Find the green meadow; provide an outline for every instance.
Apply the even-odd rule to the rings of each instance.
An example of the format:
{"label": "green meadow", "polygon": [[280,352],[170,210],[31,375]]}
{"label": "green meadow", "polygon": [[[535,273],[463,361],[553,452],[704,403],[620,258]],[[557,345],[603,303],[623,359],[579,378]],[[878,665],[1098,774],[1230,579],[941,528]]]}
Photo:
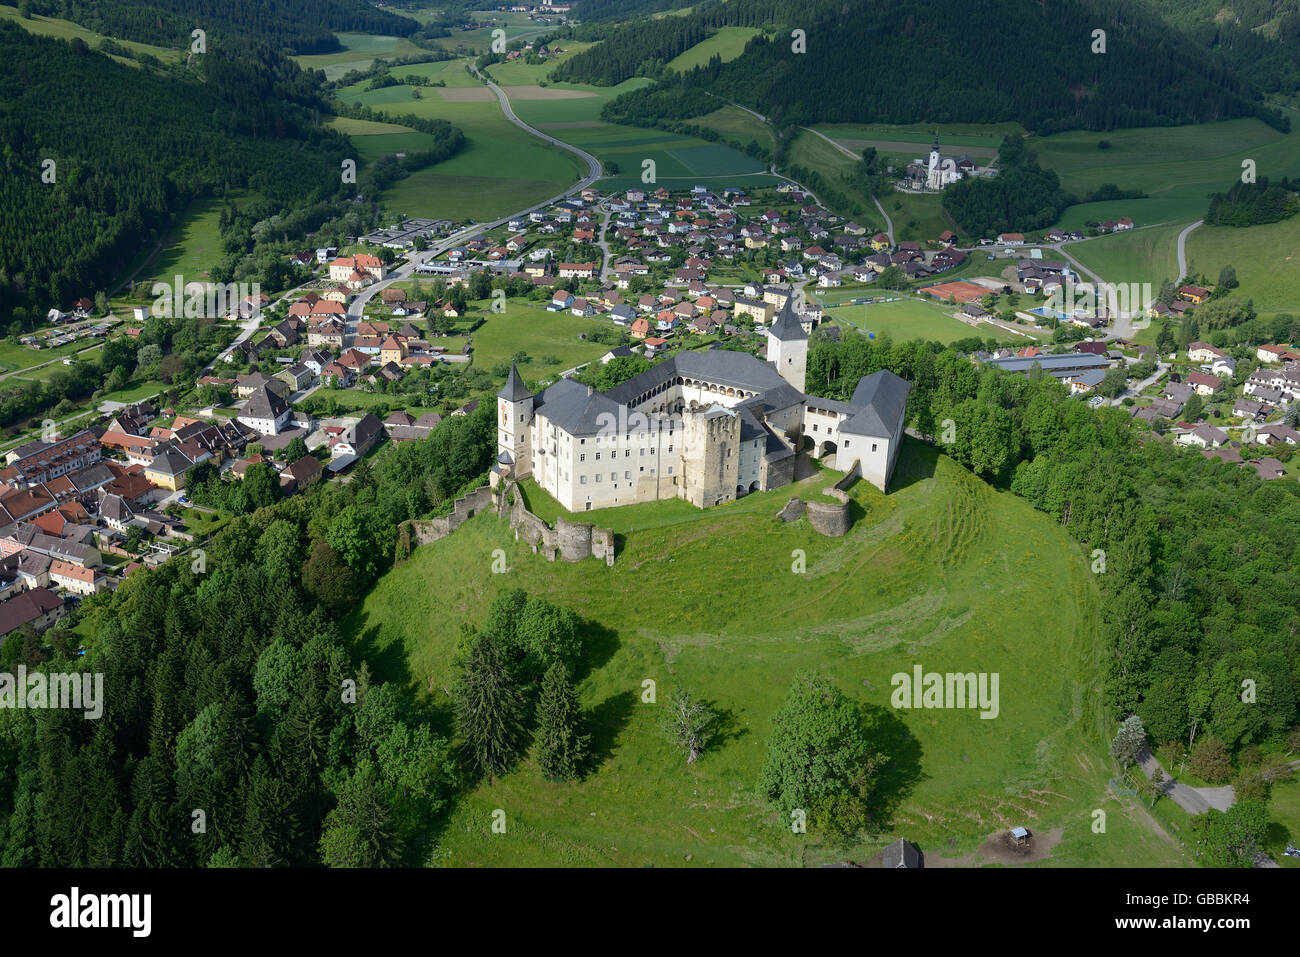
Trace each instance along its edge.
{"label": "green meadow", "polygon": [[[1073,131],[1045,137],[1030,137],[1027,144],[1041,164],[1058,172],[1063,188],[1081,198],[1105,183],[1146,192],[1150,198],[1101,205],[1081,213],[1085,219],[1105,219],[1120,215],[1130,215],[1138,225],[1175,221],[1187,224],[1204,216],[1210,193],[1226,191],[1242,175],[1244,159],[1255,160],[1257,176],[1275,179],[1300,176],[1300,111],[1289,109],[1294,130],[1287,136],[1252,118],[1188,126],[1126,129],[1103,132]],[[1109,141],[1109,149],[1099,149],[1100,141]]]}
{"label": "green meadow", "polygon": [[[521,351],[527,353],[531,361],[520,368],[521,374],[530,381],[546,376],[552,376],[575,365],[595,359],[609,350],[609,345],[578,339],[579,335],[610,324],[605,320],[578,317],[566,312],[548,312],[542,304],[525,300],[508,300],[506,311],[502,313],[487,313],[486,322],[472,333],[473,361],[476,368],[489,372],[496,363],[511,361],[512,356]],[[555,363],[542,363],[543,356],[560,360]],[[482,300],[477,306],[486,309],[488,300]]]}
{"label": "green meadow", "polygon": [[718,55],[724,63],[738,58],[743,52],[745,45],[761,31],[751,27],[723,26],[716,33],[675,57],[666,65],[669,69],[684,72],[698,66],[706,66],[713,56]]}
{"label": "green meadow", "polygon": [[[1105,281],[1117,284],[1136,283],[1151,283],[1153,293],[1158,295],[1162,282],[1179,280],[1176,249],[1178,235],[1186,224],[1134,229],[1068,244],[1065,248],[1070,255],[1102,277]],[[1052,258],[1054,254],[1045,250],[1045,257]]]}
{"label": "green meadow", "polygon": [[[468,145],[451,159],[414,173],[390,187],[383,196],[391,210],[409,216],[483,220],[516,211],[560,193],[580,176],[578,159],[564,150],[548,145],[506,120],[495,98],[455,102],[444,99],[439,88],[390,87],[367,92],[360,83],[338,91],[339,98],[349,103],[362,103],[392,115],[414,114],[422,117],[446,119],[464,131]],[[364,158],[371,159],[385,152],[417,150],[421,142],[411,134],[401,141],[366,143],[371,137],[353,137]],[[420,99],[414,99],[411,91],[419,89]],[[486,87],[476,83],[473,88],[487,92]],[[456,75],[453,69],[445,69],[448,76]]]}
{"label": "green meadow", "polygon": [[[34,15],[30,18],[24,18],[16,6],[0,4],[0,18],[12,20],[32,34],[67,40],[79,38],[95,49],[105,37],[70,21]],[[128,40],[113,40],[136,53],[153,55],[165,63],[178,63],[182,57],[182,51]],[[128,65],[139,65],[135,60],[114,55],[112,59]]]}
{"label": "green meadow", "polygon": [[[452,866],[802,866],[847,859],[867,861],[897,835],[919,842],[930,866],[958,854],[977,864],[976,849],[992,832],[1018,824],[1063,837],[1045,864],[1155,866],[1186,862],[1133,801],[1108,794],[1109,759],[1095,702],[1100,684],[1094,587],[1083,555],[1062,530],[1017,498],[991,489],[932,449],[907,441],[889,496],[859,482],[851,491],[857,521],[842,539],[822,538],[803,519],[784,526],[774,515],[792,494],[817,494],[823,477],[700,512],[677,499],[584,515],[617,531],[619,548],[615,564],[549,562],[513,537],[506,521],[484,512],[391,570],[343,624],[382,677],[409,682],[442,708],[454,674],[453,653],[462,622],[481,623],[491,599],[503,589],[521,588],[571,608],[582,618],[587,652],[578,690],[592,729],[595,765],[584,780],[570,784],[548,783],[529,760],[498,780],[481,782],[453,804],[432,864]],[[797,834],[756,790],[771,723],[795,672],[824,672],[867,711],[870,738],[892,759],[877,781],[876,833],[849,846],[826,844],[816,833]],[[999,673],[999,715],[986,721],[974,710],[904,710],[891,707],[891,676],[925,670]],[[724,716],[719,737],[692,766],[657,731],[662,704],[680,686],[712,701]],[[1091,833],[1092,813],[1108,812],[1106,834]],[[495,809],[506,814],[505,834],[490,831]],[[491,573],[496,549],[504,551],[508,572]]]}
{"label": "green meadow", "polygon": [[1233,265],[1240,283],[1237,295],[1250,297],[1261,314],[1284,312],[1300,315],[1300,215],[1281,222],[1244,228],[1201,226],[1190,234],[1187,240],[1188,269],[1205,275],[1214,283],[1223,265]]}
{"label": "green meadow", "polygon": [[405,38],[382,35],[347,33],[336,34],[344,49],[333,53],[293,56],[294,60],[303,68],[323,70],[327,80],[336,80],[351,71],[369,69],[376,58],[406,55],[417,55],[425,52]]}
{"label": "green meadow", "polygon": [[[951,316],[957,307],[911,297],[894,302],[827,307],[826,314],[843,329],[873,334],[877,337],[888,335],[897,342],[918,338],[946,343],[976,336],[982,339],[993,338],[1003,341],[1030,342],[989,323],[974,327]],[[868,286],[849,290],[831,289],[814,294],[814,298],[825,304],[833,304],[852,297],[882,297],[907,295]]]}

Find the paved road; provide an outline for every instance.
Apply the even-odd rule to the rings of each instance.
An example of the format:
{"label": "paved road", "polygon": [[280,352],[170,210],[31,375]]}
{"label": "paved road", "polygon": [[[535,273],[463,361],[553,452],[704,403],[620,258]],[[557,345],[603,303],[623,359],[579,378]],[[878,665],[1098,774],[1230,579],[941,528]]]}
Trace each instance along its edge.
{"label": "paved road", "polygon": [[[807,130],[816,137],[822,138],[846,156],[850,156],[855,160],[861,160],[862,156],[846,147],[809,126],[801,126],[800,130]],[[893,245],[893,221],[885,210],[884,206],[876,196],[872,196],[871,201],[885,218],[885,234],[889,239],[889,244]],[[756,112],[753,116],[759,116]]]}
{"label": "paved road", "polygon": [[1180,782],[1165,772],[1148,749],[1144,749],[1140,757],[1140,767],[1147,778],[1151,779],[1156,769],[1160,768],[1165,779],[1161,791],[1185,811],[1193,815],[1205,813],[1212,808],[1226,812],[1235,802],[1235,792],[1231,786],[1207,788],[1194,788]]}
{"label": "paved road", "polygon": [[1188,275],[1185,247],[1186,240],[1191,232],[1203,224],[1203,220],[1198,220],[1188,226],[1180,232],[1177,241],[1177,255],[1179,275],[1180,279]]}
{"label": "paved road", "polygon": [[354,335],[356,323],[362,319],[365,305],[377,294],[394,282],[411,278],[417,266],[434,259],[446,251],[471,240],[514,219],[526,216],[532,212],[549,206],[589,186],[602,176],[602,166],[596,157],[580,149],[541,132],[518,118],[511,106],[508,97],[496,83],[472,68],[472,72],[493,91],[506,118],[530,134],[577,155],[587,163],[588,174],[560,193],[541,202],[486,223],[472,224],[433,245],[427,250],[409,255],[404,262],[394,267],[385,279],[370,285],[358,293],[349,306],[346,318],[346,336]]}

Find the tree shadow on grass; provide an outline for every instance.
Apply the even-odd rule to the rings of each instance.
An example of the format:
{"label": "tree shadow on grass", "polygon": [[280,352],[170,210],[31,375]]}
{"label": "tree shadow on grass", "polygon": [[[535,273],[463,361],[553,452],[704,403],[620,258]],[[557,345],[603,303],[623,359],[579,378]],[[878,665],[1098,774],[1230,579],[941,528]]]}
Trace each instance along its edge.
{"label": "tree shadow on grass", "polygon": [[886,763],[876,771],[874,786],[871,793],[870,808],[873,829],[887,830],[892,828],[892,816],[901,804],[927,776],[921,767],[922,749],[919,741],[892,709],[881,706],[863,705],[862,709],[868,737],[873,748],[886,755]]}
{"label": "tree shadow on grass", "polygon": [[637,703],[637,695],[631,691],[624,691],[610,696],[587,713],[587,729],[591,737],[589,758],[583,774],[592,773],[613,755],[618,738],[626,726]]}
{"label": "tree shadow on grass", "polygon": [[731,709],[719,707],[715,701],[709,701],[705,704],[716,714],[717,718],[704,753],[721,749],[724,745],[741,738],[749,733],[749,728],[741,724],[735,711]]}
{"label": "tree shadow on grass", "polygon": [[594,620],[580,619],[578,623],[578,631],[582,641],[583,654],[575,669],[573,677],[575,684],[579,682],[609,662],[619,647],[620,643],[617,632]]}
{"label": "tree shadow on grass", "polygon": [[393,641],[385,647],[379,646],[379,626],[364,627],[363,621],[355,631],[356,636],[351,643],[354,655],[367,663],[375,684],[391,682],[401,685],[410,684],[412,678],[404,647],[400,641]]}

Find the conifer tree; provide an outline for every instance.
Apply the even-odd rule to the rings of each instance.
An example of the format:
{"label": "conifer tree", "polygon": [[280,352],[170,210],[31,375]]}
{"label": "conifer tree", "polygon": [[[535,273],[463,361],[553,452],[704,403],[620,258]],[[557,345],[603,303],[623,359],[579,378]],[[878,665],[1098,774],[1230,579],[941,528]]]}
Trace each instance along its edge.
{"label": "conifer tree", "polygon": [[536,733],[536,759],[544,775],[553,780],[573,780],[578,778],[587,755],[589,736],[582,731],[583,720],[576,693],[566,667],[557,661],[546,671],[541,686]]}

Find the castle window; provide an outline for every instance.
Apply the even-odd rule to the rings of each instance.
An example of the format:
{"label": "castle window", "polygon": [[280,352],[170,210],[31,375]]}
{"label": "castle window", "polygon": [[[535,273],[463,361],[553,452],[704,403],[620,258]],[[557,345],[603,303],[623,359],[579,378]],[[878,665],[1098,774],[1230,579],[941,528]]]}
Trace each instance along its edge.
{"label": "castle window", "polygon": [[588,478],[584,475],[580,475],[580,484],[586,484]]}
{"label": "castle window", "polygon": [[625,471],[624,474],[624,478],[628,480],[630,480],[631,475],[630,471]]}
{"label": "castle window", "polygon": [[580,462],[585,462],[585,453],[581,453],[579,457],[580,458]]}
{"label": "castle window", "polygon": [[669,465],[668,470],[668,474],[672,475],[673,471],[673,467]]}
{"label": "castle window", "polygon": [[599,484],[602,480],[602,474],[600,473],[596,473],[595,478],[595,482]]}
{"label": "castle window", "polygon": [[601,455],[600,451],[595,453],[595,458],[597,461],[601,459]]}
{"label": "castle window", "polygon": [[629,449],[625,450],[625,458],[630,457],[631,451],[632,450]]}
{"label": "castle window", "polygon": [[[877,450],[877,444],[873,442],[872,447],[872,452],[876,452]],[[848,443],[846,441],[846,447]]]}

